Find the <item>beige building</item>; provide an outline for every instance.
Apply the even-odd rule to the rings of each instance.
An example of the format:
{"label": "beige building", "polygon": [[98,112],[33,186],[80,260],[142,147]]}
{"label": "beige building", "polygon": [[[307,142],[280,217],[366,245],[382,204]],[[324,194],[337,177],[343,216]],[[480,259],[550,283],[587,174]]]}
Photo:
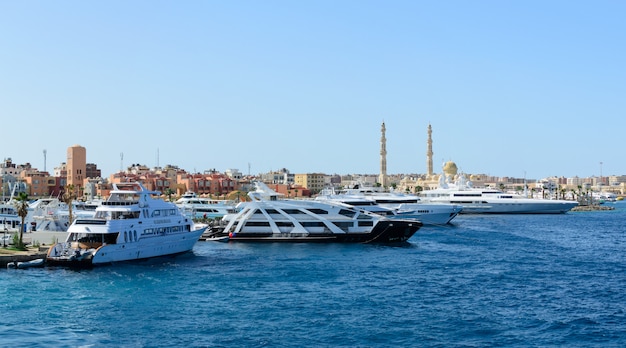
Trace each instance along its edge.
{"label": "beige building", "polygon": [[313,194],[320,192],[324,188],[325,182],[325,174],[321,173],[311,173],[307,174],[295,174],[294,181],[296,186],[301,186],[309,190]]}

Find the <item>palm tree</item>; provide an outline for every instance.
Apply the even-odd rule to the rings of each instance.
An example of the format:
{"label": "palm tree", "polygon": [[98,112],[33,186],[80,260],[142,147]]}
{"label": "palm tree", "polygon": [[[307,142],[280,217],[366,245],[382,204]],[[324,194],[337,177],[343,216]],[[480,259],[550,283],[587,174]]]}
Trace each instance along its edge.
{"label": "palm tree", "polygon": [[16,198],[15,197],[16,202],[15,203],[18,215],[21,219],[20,232],[19,237],[19,241],[17,247],[21,249],[25,248],[24,247],[23,240],[23,235],[25,223],[25,219],[28,214],[28,195],[24,192],[20,192]]}
{"label": "palm tree", "polygon": [[71,225],[73,221],[73,209],[72,211],[73,205],[73,201],[76,197],[75,188],[73,184],[70,184],[65,186],[65,191],[62,196],[62,198],[63,202],[67,204],[69,213],[69,224]]}
{"label": "palm tree", "polygon": [[176,192],[170,188],[167,188],[164,190],[164,194],[168,196],[168,199],[171,203],[172,199],[172,195]]}

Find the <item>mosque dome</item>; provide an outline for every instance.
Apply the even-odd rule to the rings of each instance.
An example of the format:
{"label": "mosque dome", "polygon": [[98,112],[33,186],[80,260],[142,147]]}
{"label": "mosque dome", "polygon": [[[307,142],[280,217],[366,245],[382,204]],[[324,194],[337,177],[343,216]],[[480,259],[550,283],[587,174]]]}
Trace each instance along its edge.
{"label": "mosque dome", "polygon": [[457,165],[453,162],[451,161],[447,161],[449,162],[444,163],[443,170],[444,173],[449,176],[453,177],[457,174],[458,168],[457,170]]}

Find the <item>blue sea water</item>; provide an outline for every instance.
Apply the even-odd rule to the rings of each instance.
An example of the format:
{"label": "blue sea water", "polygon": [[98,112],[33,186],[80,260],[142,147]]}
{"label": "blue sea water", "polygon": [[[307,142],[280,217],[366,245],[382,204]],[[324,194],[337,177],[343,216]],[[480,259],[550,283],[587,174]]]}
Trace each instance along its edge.
{"label": "blue sea water", "polygon": [[0,270],[0,347],[338,347],[482,347],[495,346],[532,347],[626,347],[626,203],[616,203],[614,211],[572,212],[562,215],[460,215],[450,227],[423,227],[404,247],[352,244],[259,244],[198,242],[192,252],[180,256],[78,271],[59,268]]}

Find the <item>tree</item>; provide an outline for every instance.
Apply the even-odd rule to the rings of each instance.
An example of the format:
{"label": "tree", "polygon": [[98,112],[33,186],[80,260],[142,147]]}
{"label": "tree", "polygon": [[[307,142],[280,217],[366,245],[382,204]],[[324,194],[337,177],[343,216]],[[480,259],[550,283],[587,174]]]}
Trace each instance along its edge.
{"label": "tree", "polygon": [[164,194],[168,196],[168,201],[172,202],[172,196],[175,192],[171,188],[167,188],[164,190]]}
{"label": "tree", "polygon": [[71,184],[65,186],[65,190],[63,194],[62,193],[62,198],[63,202],[67,204],[68,208],[69,216],[69,223],[68,227],[72,224],[73,220],[73,202],[76,197],[76,192],[75,185]]}
{"label": "tree", "polygon": [[23,234],[25,223],[25,219],[28,214],[28,195],[24,192],[20,192],[16,198],[15,197],[16,202],[15,203],[18,215],[21,219],[20,231],[19,235],[19,239],[17,247],[22,249],[25,247],[23,241]]}

